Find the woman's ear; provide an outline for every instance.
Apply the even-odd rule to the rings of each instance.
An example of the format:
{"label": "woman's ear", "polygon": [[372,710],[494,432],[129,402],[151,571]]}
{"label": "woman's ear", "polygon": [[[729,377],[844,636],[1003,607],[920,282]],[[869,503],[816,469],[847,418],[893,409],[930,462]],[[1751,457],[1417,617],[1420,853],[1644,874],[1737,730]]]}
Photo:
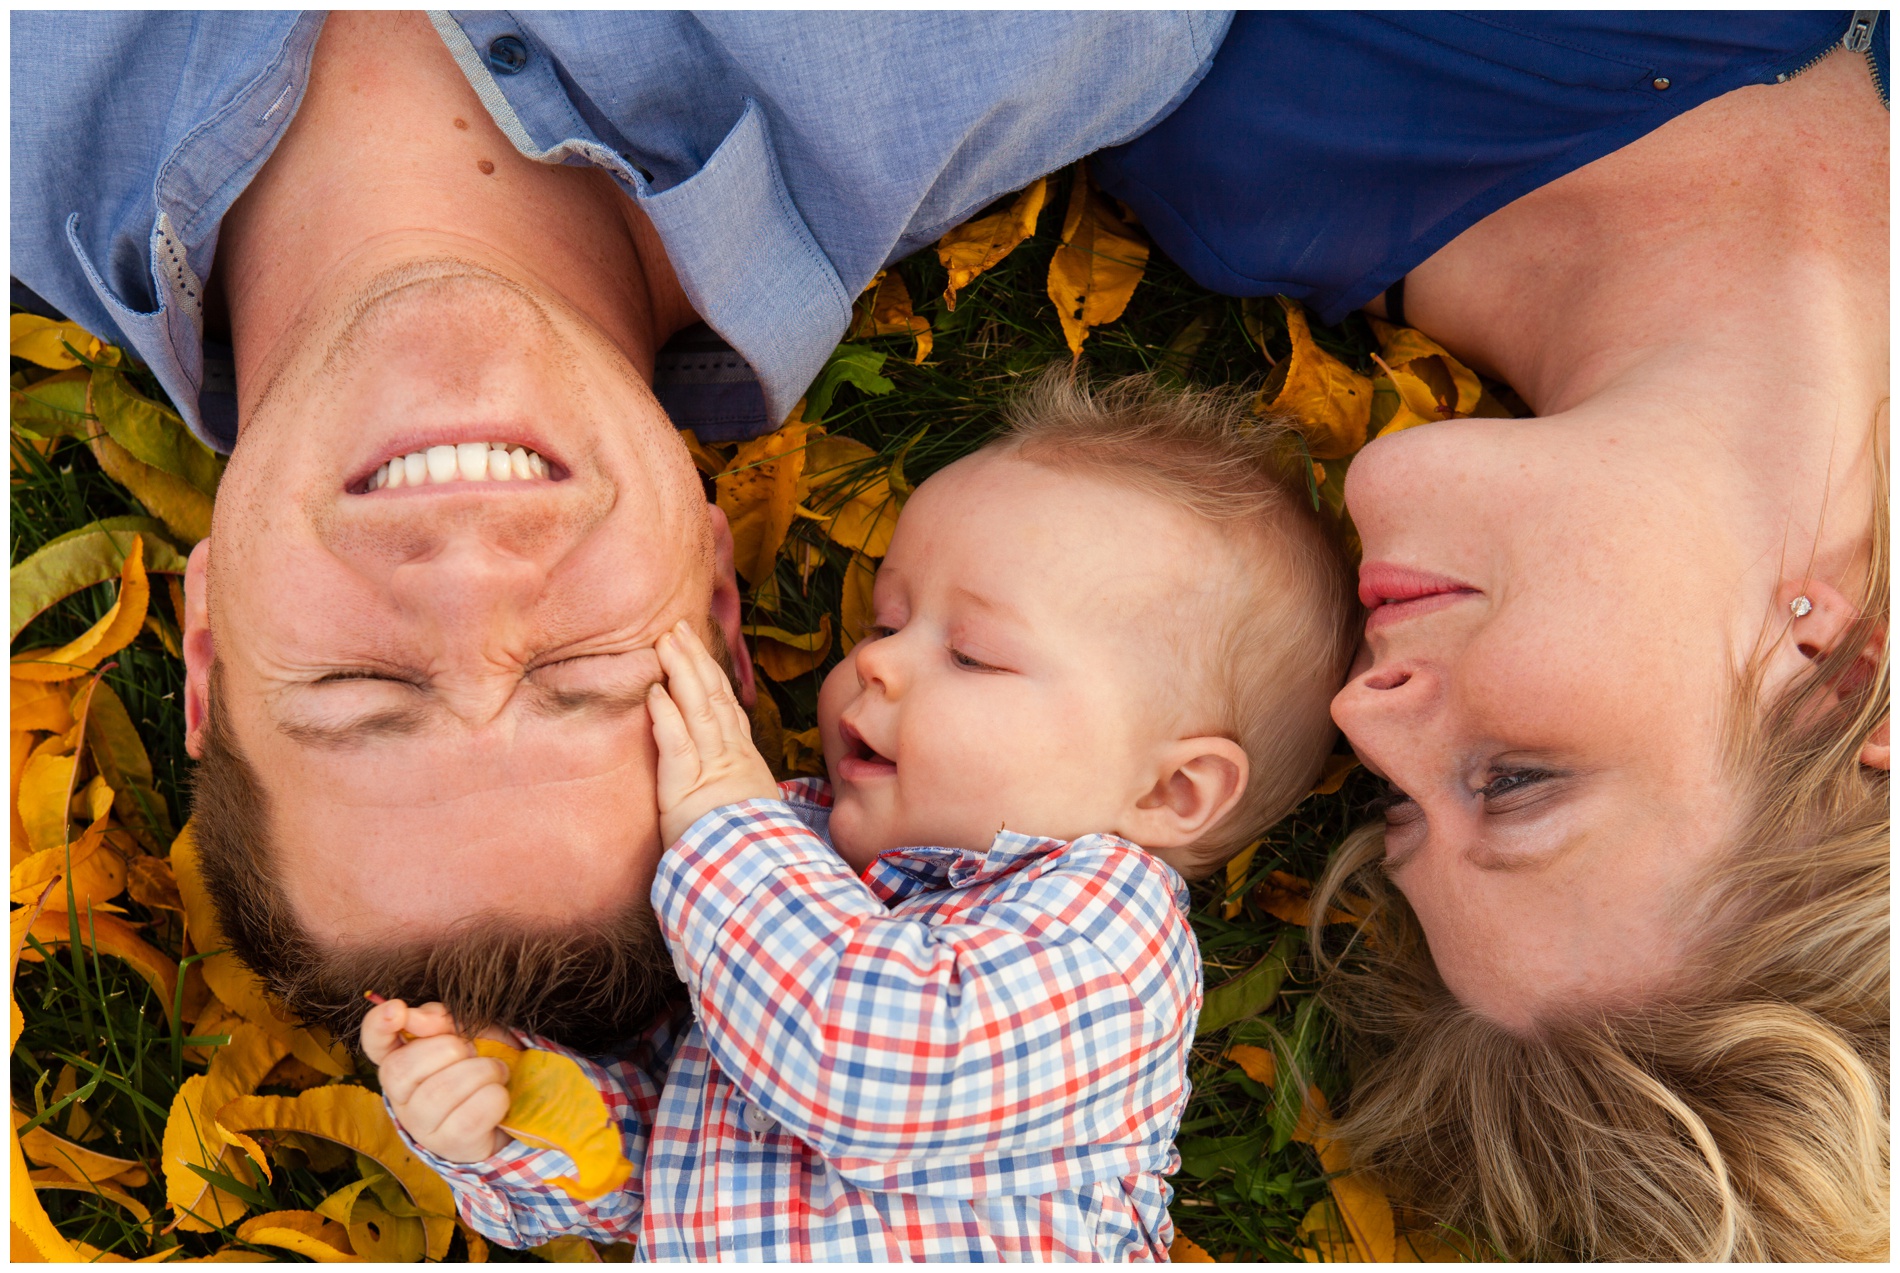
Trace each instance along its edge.
{"label": "woman's ear", "polygon": [[1890,772],[1890,723],[1888,719],[1883,719],[1863,746],[1860,756],[1861,765]]}
{"label": "woman's ear", "polygon": [[1235,807],[1246,788],[1250,772],[1248,756],[1238,744],[1224,737],[1206,736],[1172,741],[1162,748],[1154,784],[1136,800],[1124,821],[1123,836],[1150,850],[1178,849],[1202,839]]}
{"label": "woman's ear", "polygon": [[[1834,654],[1841,642],[1849,638],[1861,617],[1860,611],[1833,586],[1820,580],[1787,580],[1776,590],[1777,621],[1785,625],[1771,652],[1764,689],[1770,701],[1812,665]],[[1884,626],[1867,638],[1854,661],[1829,682],[1828,691],[1818,705],[1824,709],[1839,703],[1877,674],[1887,635]]]}
{"label": "woman's ear", "polygon": [[200,758],[209,700],[209,676],[215,654],[208,616],[207,584],[212,541],[208,536],[196,544],[189,554],[183,589],[185,600],[184,614],[180,616],[182,627],[182,650],[186,671],[184,691],[185,742],[188,754],[195,759]]}

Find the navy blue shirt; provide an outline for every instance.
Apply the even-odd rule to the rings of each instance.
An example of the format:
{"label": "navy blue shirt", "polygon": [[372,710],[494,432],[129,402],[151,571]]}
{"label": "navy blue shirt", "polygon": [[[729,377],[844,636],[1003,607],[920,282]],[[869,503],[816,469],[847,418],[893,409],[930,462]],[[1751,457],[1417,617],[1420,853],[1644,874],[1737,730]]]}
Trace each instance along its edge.
{"label": "navy blue shirt", "polygon": [[1208,75],[1180,108],[1136,141],[1098,154],[1090,163],[1101,185],[1133,208],[1162,250],[1205,287],[1232,295],[1282,294],[1305,300],[1329,323],[1371,300],[1474,223],[1513,200],[1631,142],[1696,105],[1743,86],[1784,81],[1845,42],[1867,56],[1875,92],[1887,98],[1887,19],[1881,12],[1346,12],[1245,12],[1236,17]]}

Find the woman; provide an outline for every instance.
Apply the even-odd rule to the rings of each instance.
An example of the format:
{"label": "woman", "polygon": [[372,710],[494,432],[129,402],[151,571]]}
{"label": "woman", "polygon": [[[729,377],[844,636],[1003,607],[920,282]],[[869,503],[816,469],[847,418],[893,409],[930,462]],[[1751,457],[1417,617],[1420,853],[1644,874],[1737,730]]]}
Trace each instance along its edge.
{"label": "woman", "polygon": [[1888,161],[1884,66],[1862,15],[1242,15],[1202,86],[1174,117],[1097,167],[1167,249],[1211,287],[1306,294],[1330,319],[1357,305],[1402,316],[1523,396],[1537,421],[1456,420],[1374,441],[1352,464],[1346,500],[1364,544],[1365,645],[1333,712],[1361,759],[1393,787],[1385,822],[1348,841],[1321,885],[1380,903],[1352,957],[1332,965],[1330,992],[1362,1052],[1341,1134],[1400,1201],[1518,1257],[1870,1259],[1887,1253],[1888,853],[1887,651]]}

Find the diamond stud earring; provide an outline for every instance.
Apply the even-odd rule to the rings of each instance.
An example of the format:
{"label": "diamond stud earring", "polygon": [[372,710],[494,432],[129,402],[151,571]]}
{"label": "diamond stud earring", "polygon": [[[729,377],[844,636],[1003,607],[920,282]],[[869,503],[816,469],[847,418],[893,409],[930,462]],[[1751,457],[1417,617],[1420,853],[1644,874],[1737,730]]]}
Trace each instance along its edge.
{"label": "diamond stud earring", "polygon": [[1795,618],[1806,617],[1813,609],[1813,605],[1810,599],[1803,594],[1794,598],[1790,604],[1790,610]]}

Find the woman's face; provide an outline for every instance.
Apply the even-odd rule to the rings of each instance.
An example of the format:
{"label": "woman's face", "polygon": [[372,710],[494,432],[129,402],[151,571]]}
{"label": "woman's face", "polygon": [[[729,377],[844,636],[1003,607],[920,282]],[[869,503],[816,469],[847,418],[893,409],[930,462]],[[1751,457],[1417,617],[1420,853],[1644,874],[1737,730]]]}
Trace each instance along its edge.
{"label": "woman's face", "polygon": [[1387,815],[1386,866],[1419,917],[1446,985],[1467,1005],[1513,1029],[1576,1005],[1636,998],[1664,987],[1681,966],[1699,892],[1690,886],[1730,831],[1738,794],[1721,765],[1724,722],[1735,676],[1757,636],[1781,563],[1754,559],[1714,513],[1727,505],[1693,424],[1660,431],[1600,415],[1591,421],[1445,421],[1374,442],[1352,464],[1347,503],[1365,547],[1360,594],[1371,610],[1361,651],[1331,711],[1363,761],[1402,793]]}

